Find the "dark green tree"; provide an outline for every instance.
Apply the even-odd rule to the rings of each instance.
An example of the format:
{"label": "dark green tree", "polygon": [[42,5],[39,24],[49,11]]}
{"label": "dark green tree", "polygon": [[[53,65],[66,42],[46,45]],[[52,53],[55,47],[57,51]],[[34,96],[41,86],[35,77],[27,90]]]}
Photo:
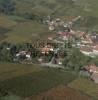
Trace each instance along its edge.
{"label": "dark green tree", "polygon": [[0,0],[0,11],[3,13],[8,14],[12,14],[15,9],[15,2],[11,0]]}
{"label": "dark green tree", "polygon": [[91,62],[93,60],[91,58],[84,55],[77,49],[75,48],[73,48],[67,52],[67,56],[65,58],[64,62],[63,62],[66,68],[67,67],[69,69],[78,71],[79,70],[83,67]]}

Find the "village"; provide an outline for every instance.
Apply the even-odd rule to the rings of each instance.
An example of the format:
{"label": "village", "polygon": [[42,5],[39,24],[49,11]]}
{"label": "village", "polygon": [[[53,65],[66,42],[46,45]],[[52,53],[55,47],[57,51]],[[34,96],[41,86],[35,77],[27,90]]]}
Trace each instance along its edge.
{"label": "village", "polygon": [[98,7],[98,0],[0,0],[0,100],[98,100],[98,15],[97,11]]}
{"label": "village", "polygon": [[[71,41],[71,46],[75,48],[78,48],[80,52],[86,56],[88,56],[92,58],[96,58],[98,55],[98,34],[96,32],[88,33],[87,33],[83,31],[78,30],[74,30],[72,29],[72,25],[78,20],[82,18],[83,17],[79,16],[75,18],[71,21],[67,23],[66,23],[59,18],[57,18],[53,20],[51,20],[50,16],[48,16],[48,20],[47,21],[49,28],[50,31],[55,31],[57,35],[57,36],[53,38],[54,37],[48,37],[48,40],[52,41],[56,43],[60,44],[58,48],[57,47],[56,52],[54,48],[50,46],[49,48],[48,44],[45,48],[42,49],[42,53],[44,54],[48,54],[50,50],[51,51],[54,51],[55,55],[56,54],[61,50],[62,53],[65,48],[65,43],[69,43],[67,42]],[[81,75],[87,76],[91,78],[91,80],[92,80],[96,83],[98,83],[98,68],[95,64],[91,64],[91,65],[84,66],[84,67],[85,68],[81,69],[80,74]],[[63,64],[62,61],[63,63],[63,57],[59,56],[58,59],[59,59],[56,63],[55,58],[54,56],[49,64],[46,64],[48,67],[50,63],[53,64],[58,64],[59,66]],[[42,61],[42,59],[39,60]],[[52,66],[54,65],[50,65]]]}
{"label": "village", "polygon": [[[95,59],[98,55],[98,36],[97,32],[87,33],[83,31],[79,30],[74,30],[73,27],[74,22],[75,22],[81,19],[83,17],[79,16],[75,18],[70,21],[66,22],[60,19],[61,18],[57,18],[51,19],[51,17],[49,16],[42,22],[47,25],[49,29],[49,31],[53,31],[55,34],[55,35],[47,37],[47,39],[38,39],[34,42],[31,44],[29,43],[25,44],[21,44],[20,47],[10,45],[5,43],[7,45],[6,48],[7,51],[10,51],[11,55],[12,56],[8,56],[8,61],[13,61],[14,63],[27,64],[38,64],[43,67],[57,68],[61,69],[65,69],[65,65],[64,65],[66,57],[66,53],[70,53],[67,55],[71,55],[71,53],[69,52],[72,48],[76,48],[77,49],[84,55],[93,59],[94,57]],[[82,76],[88,77],[96,83],[98,83],[98,67],[93,63],[91,64],[90,64],[82,66],[82,68],[79,68],[80,74]],[[77,56],[79,56],[78,54]]]}

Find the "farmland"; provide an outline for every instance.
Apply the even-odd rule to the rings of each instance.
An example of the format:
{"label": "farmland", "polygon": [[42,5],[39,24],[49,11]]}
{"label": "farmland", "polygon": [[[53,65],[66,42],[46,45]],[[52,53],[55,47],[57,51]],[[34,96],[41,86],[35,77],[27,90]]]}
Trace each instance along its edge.
{"label": "farmland", "polygon": [[[0,66],[0,89],[6,90],[8,92],[15,95],[10,96],[9,98],[26,98],[26,100],[39,100],[38,98],[40,98],[40,100],[42,100],[42,98],[47,97],[51,97],[55,98],[52,100],[59,100],[60,97],[62,99],[60,100],[65,100],[65,96],[67,100],[76,100],[77,96],[81,99],[78,100],[82,100],[84,97],[84,100],[94,100],[90,98],[94,97],[97,98],[97,85],[94,85],[94,83],[88,80],[84,79],[77,79],[76,74],[71,72],[68,72],[57,69],[47,68],[41,67],[38,65],[29,65],[11,64],[6,63],[8,64],[1,63]],[[68,95],[62,94],[62,91],[64,93],[68,93]],[[89,85],[85,87],[85,84],[89,84]],[[75,95],[77,95],[76,97],[72,97]],[[58,95],[58,93],[61,93],[61,94]],[[86,93],[87,95],[87,96],[85,95]],[[67,86],[68,84],[68,88]],[[21,99],[17,99],[19,100]],[[49,100],[51,100],[50,98]],[[93,97],[90,97],[91,96]]]}
{"label": "farmland", "polygon": [[62,84],[66,85],[70,82],[76,78],[76,75],[70,72],[64,72],[57,69],[50,69],[38,67],[35,65],[28,65],[6,64],[0,64],[0,76],[1,74],[0,79],[0,88],[3,88],[4,90],[8,90],[8,92],[10,92],[16,95],[23,97],[27,97],[29,96],[38,94],[42,92],[43,91],[49,90],[50,89],[57,85]]}
{"label": "farmland", "polygon": [[[1,34],[0,32],[0,36],[2,39],[5,35],[5,38],[0,40],[10,42],[17,43],[28,42],[32,42],[30,41],[34,39],[32,38],[38,37],[42,35],[45,36],[43,35],[48,36],[49,34],[53,34],[49,32],[47,27],[44,25],[42,25],[38,23],[35,21],[26,20],[20,17],[14,16],[9,16],[5,17],[3,14],[0,18],[1,22],[0,20],[0,27],[4,28],[1,30],[0,28]],[[3,30],[6,32],[1,31]]]}
{"label": "farmland", "polygon": [[[46,91],[48,92],[40,93],[41,94],[34,97],[27,98],[26,100],[41,100],[46,99],[51,100],[92,100],[89,96],[85,96],[87,95],[81,93],[81,92],[78,91],[67,87],[63,85],[60,85],[56,87],[51,89],[51,90]],[[78,99],[77,98],[78,96]]]}
{"label": "farmland", "polygon": [[31,39],[32,40],[34,36],[38,37],[36,36],[43,34],[43,32],[48,31],[46,30],[47,28],[46,27],[37,23],[32,21],[31,22],[27,21],[29,22],[26,22],[19,24],[15,27],[14,26],[13,30],[6,34],[9,34],[7,36],[9,37],[4,41],[12,42],[13,40],[14,44],[16,42],[17,43],[18,42],[19,43],[28,41],[29,43]]}
{"label": "farmland", "polygon": [[70,87],[77,90],[87,94],[91,96],[96,98],[97,100],[98,98],[98,84],[96,84],[90,80],[89,79],[79,78],[73,81],[73,82],[69,84],[69,88]]}

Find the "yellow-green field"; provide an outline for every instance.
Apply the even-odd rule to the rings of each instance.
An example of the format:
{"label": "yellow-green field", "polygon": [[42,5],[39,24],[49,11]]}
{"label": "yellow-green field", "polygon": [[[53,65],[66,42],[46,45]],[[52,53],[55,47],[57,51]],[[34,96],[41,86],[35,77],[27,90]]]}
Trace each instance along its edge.
{"label": "yellow-green field", "polygon": [[17,24],[16,23],[16,22],[12,20],[7,16],[3,15],[0,15],[0,27],[9,28]]}
{"label": "yellow-green field", "polygon": [[4,33],[0,33],[0,39],[1,37],[0,41],[2,41],[0,42],[5,41],[13,43],[19,43],[26,42],[30,42],[34,39],[40,37],[38,36],[43,36],[44,39],[44,36],[48,36],[49,34],[52,35],[52,33],[48,31],[48,26],[46,26],[35,21],[26,20],[23,18],[16,16],[10,16],[0,15],[0,27],[4,28],[5,29],[9,29],[9,31],[7,31],[3,34]]}
{"label": "yellow-green field", "polygon": [[43,33],[48,31],[48,28],[45,26],[33,21],[29,21],[27,22],[21,23],[16,25],[13,29],[13,30],[7,33],[7,39],[6,37],[5,41],[17,43],[26,42],[30,42],[34,37],[38,37],[38,36],[43,34]]}
{"label": "yellow-green field", "polygon": [[16,64],[12,64],[4,63],[6,64],[2,63],[4,64],[0,64],[0,81],[5,81],[3,80],[9,79],[23,75],[35,72],[37,72],[41,71],[41,68],[39,66],[35,65],[26,65]]}
{"label": "yellow-green field", "polygon": [[79,78],[73,81],[73,82],[68,85],[68,86],[72,88],[80,91],[88,95],[96,98],[97,100],[98,98],[98,84],[96,84],[92,81],[88,79],[83,78]]}

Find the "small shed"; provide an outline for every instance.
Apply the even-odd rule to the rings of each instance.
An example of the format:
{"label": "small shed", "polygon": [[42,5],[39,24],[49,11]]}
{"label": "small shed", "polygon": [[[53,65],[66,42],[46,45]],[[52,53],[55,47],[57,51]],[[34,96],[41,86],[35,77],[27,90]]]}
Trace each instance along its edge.
{"label": "small shed", "polygon": [[90,77],[90,73],[87,71],[83,71],[82,69],[79,73],[79,75],[83,77],[88,77],[86,78]]}

